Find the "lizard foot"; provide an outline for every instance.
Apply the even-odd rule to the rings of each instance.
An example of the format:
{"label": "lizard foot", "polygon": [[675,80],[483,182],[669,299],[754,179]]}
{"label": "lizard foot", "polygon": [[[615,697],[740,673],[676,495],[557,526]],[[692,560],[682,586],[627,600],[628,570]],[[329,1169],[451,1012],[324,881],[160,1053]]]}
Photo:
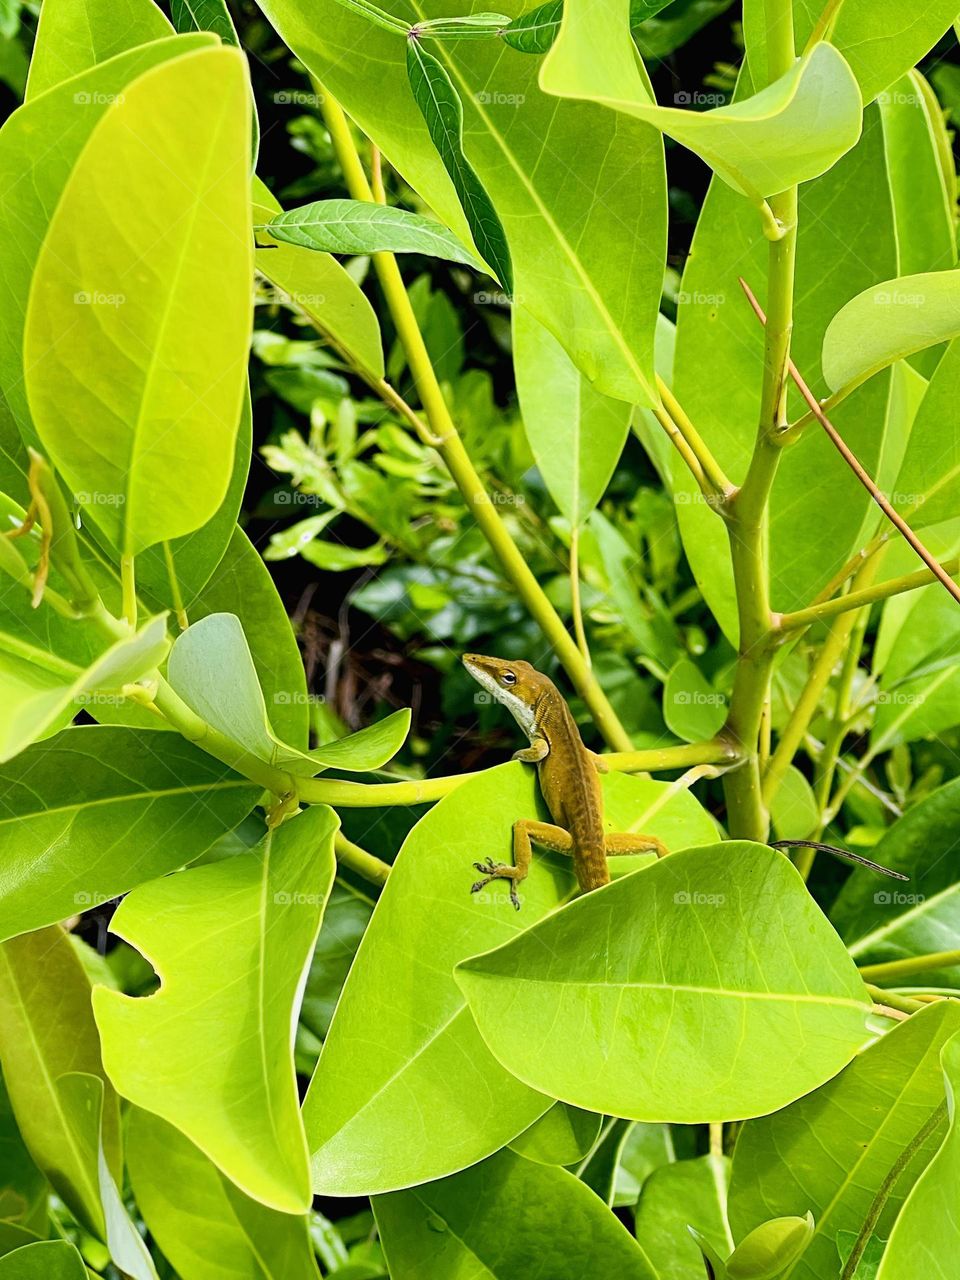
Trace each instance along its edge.
{"label": "lizard foot", "polygon": [[489,857],[483,862],[476,862],[472,865],[483,874],[482,878],[471,886],[471,893],[478,893],[491,882],[498,879],[503,879],[509,881],[509,893],[512,905],[519,911],[521,906],[517,890],[517,883],[519,878],[516,867],[509,864],[495,862]]}

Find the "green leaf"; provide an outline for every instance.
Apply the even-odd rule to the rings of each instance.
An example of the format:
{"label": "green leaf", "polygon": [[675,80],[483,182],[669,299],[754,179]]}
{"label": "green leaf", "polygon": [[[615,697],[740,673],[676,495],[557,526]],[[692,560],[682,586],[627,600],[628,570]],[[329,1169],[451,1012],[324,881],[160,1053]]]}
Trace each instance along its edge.
{"label": "green leaf", "polygon": [[[760,229],[755,211],[720,181],[710,186],[680,287],[673,390],[734,484],[743,482],[753,445],[753,429],[760,416],[758,369],[762,360],[763,331],[741,293],[738,277],[744,277],[766,307],[765,286],[769,246]],[[823,333],[829,319],[854,293],[897,271],[897,244],[881,120],[876,107],[866,113],[862,141],[828,173],[801,188],[792,356],[818,397],[828,392],[817,372]],[[770,502],[771,591],[775,610],[798,608],[809,603],[860,545],[860,529],[872,504],[822,431],[813,425],[796,449],[783,450]],[[674,497],[685,550],[699,588],[729,638],[736,643],[737,626],[727,532],[720,517],[707,505],[678,454],[674,463]],[[892,395],[886,376],[861,388],[830,417],[871,474],[878,475]],[[791,391],[788,416],[796,420],[807,406]]]}
{"label": "green leaf", "polygon": [[432,219],[396,207],[345,199],[329,199],[302,206],[279,214],[262,227],[273,239],[311,250],[337,254],[364,255],[382,251],[418,253],[481,268],[476,258],[463,247],[446,227]]}
{"label": "green leaf", "polygon": [[312,952],[335,871],[333,842],[336,820],[332,810],[317,805],[269,832],[253,851],[140,886],[125,899],[111,921],[111,929],[146,955],[160,976],[160,992],[138,1000],[100,986],[93,996],[107,1074],[124,1097],[175,1125],[246,1193],[266,1205],[287,1213],[304,1213],[310,1204],[307,1154],[299,1112],[290,1032],[301,976]]}
{"label": "green leaf", "polygon": [[871,734],[871,751],[878,751],[897,744],[935,735],[960,722],[960,617],[953,599],[939,587],[938,593],[925,589],[914,596],[904,622],[893,643],[884,665],[877,697],[877,707]]}
{"label": "green leaf", "polygon": [[[0,1210],[3,1222],[21,1226],[24,1230],[42,1236],[46,1234],[48,1184],[34,1162],[18,1128],[6,1088],[0,1078]],[[1,1252],[10,1251],[8,1245]]]}
{"label": "green leaf", "polygon": [[[839,0],[828,10],[817,0],[794,3],[796,48],[803,48],[821,17],[830,17],[830,41],[848,61],[856,76],[865,104],[869,102],[922,59],[949,28],[956,15],[953,0],[931,0],[920,8],[906,7],[897,0]],[[744,7],[744,35],[753,65],[761,79],[766,73],[766,28],[764,0],[746,0]]]}
{"label": "green leaf", "polygon": [[86,668],[26,644],[17,646],[9,634],[0,639],[0,684],[5,704],[5,714],[0,733],[0,762],[8,761],[62,722],[64,711],[79,710],[87,699],[95,703],[98,697],[119,699],[124,685],[134,682],[158,668],[168,652],[165,615],[146,622],[139,632],[120,639],[104,650]]}
{"label": "green leaf", "polygon": [[[876,1280],[879,1267],[887,1242],[871,1234],[858,1264],[852,1280]],[[837,1243],[841,1261],[846,1263],[858,1238],[858,1232],[837,1232]]]}
{"label": "green leaf", "polygon": [[[897,510],[907,518],[913,527],[922,528],[951,518],[956,512],[960,495],[960,430],[956,426],[952,408],[960,391],[960,341],[953,341],[936,367],[916,413],[903,461],[890,497]],[[955,283],[960,300],[960,274]]]}
{"label": "green leaf", "polygon": [[[12,114],[0,130],[0,231],[6,244],[17,246],[17,252],[6,254],[0,287],[5,323],[0,329],[0,383],[12,417],[28,444],[41,446],[31,419],[24,386],[23,344],[25,316],[32,276],[44,237],[65,185],[88,138],[118,95],[142,73],[182,53],[211,46],[212,36],[182,36],[158,41],[118,56],[52,89]],[[25,473],[25,454],[13,464]],[[11,449],[5,442],[3,451],[9,456]]]}
{"label": "green leaf", "polygon": [[771,1219],[761,1224],[740,1241],[726,1265],[726,1280],[774,1280],[801,1257],[812,1239],[815,1225],[812,1214],[808,1212],[805,1217],[789,1216]]}
{"label": "green leaf", "polygon": [[[455,974],[484,1039],[496,1059],[530,1087],[579,1106],[640,1120],[700,1123],[757,1115],[784,1105],[828,1080],[869,1040],[870,1001],[853,964],[787,859],[768,847],[740,841],[675,853],[569,905],[504,946],[460,963]],[[789,938],[805,937],[803,956],[790,949]],[[592,1029],[589,1037],[578,1031],[586,1022]],[[605,948],[597,949],[596,938],[609,939]],[[775,1028],[792,1027],[789,1039]]]}
{"label": "green leaf", "polygon": [[461,1280],[481,1276],[495,1280],[524,1280],[538,1272],[552,1280],[580,1280],[589,1274],[622,1280],[657,1280],[657,1274],[636,1242],[596,1196],[575,1177],[562,1169],[533,1163],[506,1150],[457,1175],[413,1189],[374,1198],[374,1210],[393,1280]]}
{"label": "green leaf", "polygon": [[136,570],[138,592],[161,607],[172,610],[178,606],[172,586],[168,552],[172,562],[180,599],[186,606],[193,603],[223,559],[233,538],[250,469],[252,437],[252,408],[248,386],[245,395],[240,419],[233,471],[228,490],[221,505],[211,518],[198,529],[168,543],[149,548],[137,559]]}
{"label": "green leaf", "polygon": [[706,1155],[693,1160],[685,1160],[667,1164],[651,1173],[643,1186],[635,1217],[635,1235],[659,1275],[674,1280],[704,1280],[704,1266],[700,1250],[687,1227],[692,1226],[727,1254],[733,1246],[726,1220],[727,1185],[729,1180],[729,1160],[725,1157]]}
{"label": "green leaf", "polygon": [[549,493],[564,516],[577,528],[582,525],[603,496],[622,452],[629,429],[632,407],[597,392],[572,362],[557,338],[520,305],[513,307],[513,353],[517,390],[527,439]]}
{"label": "green leaf", "polygon": [[940,1055],[949,1117],[949,1128],[942,1145],[914,1185],[893,1227],[877,1276],[877,1280],[911,1280],[919,1274],[940,1280],[948,1280],[955,1267],[960,1248],[960,1223],[955,1210],[957,1185],[960,1178],[960,1135],[958,1131],[956,1109],[956,1092],[960,1084],[960,1033],[956,1033],[943,1047]]}
{"label": "green leaf", "polygon": [[825,380],[832,390],[861,384],[894,362],[935,344],[960,336],[960,274],[954,271],[940,271],[900,277],[872,286],[851,299],[831,320],[824,336],[822,359]]}
{"label": "green leaf", "polygon": [[[563,10],[563,0],[547,0],[547,2],[527,11],[512,21],[502,34],[505,43],[520,52],[538,54],[547,52],[553,44],[560,29]],[[630,26],[635,27],[651,18],[669,5],[672,0],[630,0]]]}
{"label": "green leaf", "polygon": [[0,1060],[9,1097],[23,1139],[34,1161],[76,1217],[99,1238],[105,1239],[105,1222],[100,1193],[98,1151],[101,1118],[99,1106],[94,1118],[92,1143],[89,1139],[90,1123],[84,1113],[88,1100],[69,1086],[75,1072],[97,1077],[103,1087],[102,1135],[113,1171],[121,1169],[118,1100],[105,1076],[91,1006],[90,983],[66,934],[57,925],[8,940],[0,946]]}
{"label": "green leaf", "polygon": [[236,527],[226,552],[215,572],[194,600],[185,602],[194,621],[216,613],[229,612],[238,615],[270,713],[271,723],[286,743],[299,749],[307,745],[310,719],[309,701],[302,657],[283,602],[264,562],[246,534]]}
{"label": "green leaf", "polygon": [[[438,56],[456,89],[464,111],[464,150],[499,215],[510,247],[516,296],[561,341],[574,361],[601,392],[632,402],[657,403],[653,382],[653,338],[663,276],[666,207],[662,139],[640,122],[601,117],[592,106],[551,101],[537,88],[537,63],[506,52],[498,40],[437,45]],[[411,93],[400,40],[329,0],[264,0],[262,8],[282,37],[435,212],[466,243],[469,230],[455,189],[441,161]],[[571,184],[563,165],[542,163],[543,153],[578,157],[578,181]],[[430,7],[429,17],[457,16],[464,11],[452,0]],[[415,20],[429,16],[419,2],[407,15]],[[503,5],[506,15],[521,11],[522,0]]]}
{"label": "green leaf", "polygon": [[[542,64],[540,83],[545,93],[597,102],[645,121],[695,152],[732,188],[756,201],[824,173],[857,142],[861,131],[862,106],[856,80],[842,56],[831,45],[819,44],[780,79],[751,97],[706,112],[658,106],[650,94],[648,81],[640,70],[630,31],[628,8],[617,0],[603,0],[602,5],[581,0],[566,0],[560,35]],[[602,42],[590,38],[600,21],[606,34]]]}
{"label": "green leaf", "polygon": [[95,66],[138,46],[171,36],[172,28],[160,9],[150,0],[44,0],[40,14],[25,95],[28,100]]}
{"label": "green leaf", "polygon": [[569,1166],[583,1159],[590,1151],[601,1134],[602,1116],[558,1102],[509,1144],[514,1152],[537,1163]]}
{"label": "green leaf", "polygon": [[771,817],[778,839],[801,839],[811,836],[817,829],[820,819],[820,811],[813,791],[807,778],[792,764],[786,772],[771,806]]}
{"label": "green leaf", "polygon": [[[734,1158],[729,1207],[734,1236],[741,1237],[774,1215],[815,1215],[815,1234],[806,1251],[782,1275],[791,1280],[818,1280],[838,1272],[836,1238],[841,1231],[859,1231],[875,1196],[898,1156],[938,1105],[943,1095],[938,1063],[941,1047],[960,1027],[960,1008],[944,1003],[927,1008],[883,1036],[826,1085],[782,1111],[748,1122],[740,1132]],[[876,1228],[886,1236],[908,1191],[938,1143],[932,1138],[896,1185]]]}
{"label": "green leaf", "polygon": [[135,1198],[151,1235],[179,1274],[197,1280],[313,1280],[319,1275],[312,1254],[306,1216],[276,1211],[243,1194],[207,1158],[172,1125],[141,1108],[132,1108],[126,1128],[126,1151]]}
{"label": "green leaf", "polygon": [[[256,269],[280,291],[283,299],[305,315],[349,360],[378,379],[384,376],[384,364],[379,322],[368,300],[349,274],[333,257],[290,244],[275,243],[268,248],[258,248],[255,254]],[[254,220],[271,220],[282,210],[260,179],[254,179]]]}
{"label": "green leaf", "polygon": [[[960,780],[954,779],[908,810],[886,833],[870,854],[874,860],[910,876],[910,882],[900,887],[879,885],[874,874],[857,868],[845,882],[831,910],[831,917],[858,964],[877,963],[955,948],[960,921],[960,881],[951,855],[954,831],[960,821]],[[933,983],[941,979],[949,985],[960,984],[960,965],[928,977]]]}
{"label": "green leaf", "polygon": [[169,682],[192,710],[262,760],[299,774],[313,775],[329,767],[362,772],[381,767],[399,751],[409,731],[410,713],[406,708],[353,734],[305,753],[278,740],[271,727],[257,671],[239,619],[231,613],[211,614],[181,633],[171,651],[167,671]]}
{"label": "green leaf", "polygon": [[53,1240],[34,1243],[0,1257],[0,1280],[89,1280],[88,1273],[80,1253],[73,1245],[61,1240]]}
{"label": "green leaf", "polygon": [[666,725],[677,736],[689,742],[709,740],[720,730],[726,718],[726,699],[710,684],[697,665],[686,658],[681,658],[671,669],[664,686],[663,697],[663,714]]}
{"label": "green leaf", "polygon": [[24,338],[27,396],[40,438],[72,492],[88,499],[90,517],[123,555],[199,529],[218,510],[229,488],[244,391],[251,314],[250,275],[252,260],[246,163],[250,120],[246,65],[240,52],[223,47],[190,53],[147,72],[125,88],[98,122],[67,180],[39,254],[30,292]]}
{"label": "green leaf", "polygon": [[412,94],[423,117],[432,140],[454,187],[475,244],[481,257],[507,291],[512,292],[512,265],[506,235],[496,209],[464,152],[463,107],[458,92],[442,62],[422,47],[420,39],[411,35],[407,40],[406,66]]}
{"label": "green leaf", "polygon": [[69,728],[52,739],[33,746],[0,769],[4,803],[0,833],[11,855],[4,875],[0,914],[0,938],[7,938],[65,918],[116,897],[142,881],[171,872],[202,855],[253,808],[260,790],[175,734],[109,727]]}
{"label": "green leaf", "polygon": [[333,889],[325,912],[323,928],[317,942],[311,962],[300,1013],[300,1022],[320,1041],[327,1035],[336,1004],[373,910],[373,902],[348,884],[338,882]]}
{"label": "green leaf", "polygon": [[171,0],[170,6],[173,23],[178,32],[207,31],[214,33],[225,44],[239,47],[240,43],[227,5],[224,0]]}
{"label": "green leaf", "polygon": [[[512,1140],[548,1109],[552,1100],[527,1088],[499,1067],[482,1042],[451,971],[458,961],[517,935],[577,890],[569,859],[537,853],[522,889],[522,910],[515,913],[504,888],[470,896],[474,860],[510,857],[513,820],[541,812],[531,772],[515,762],[467,780],[426,814],[407,837],[375,910],[346,983],[303,1108],[312,1157],[314,1186],[320,1194],[371,1194],[434,1179],[476,1162]],[[612,829],[653,831],[675,849],[713,837],[713,820],[688,793],[649,779],[610,774],[603,778],[606,818]],[[625,871],[650,859],[616,858]]]}

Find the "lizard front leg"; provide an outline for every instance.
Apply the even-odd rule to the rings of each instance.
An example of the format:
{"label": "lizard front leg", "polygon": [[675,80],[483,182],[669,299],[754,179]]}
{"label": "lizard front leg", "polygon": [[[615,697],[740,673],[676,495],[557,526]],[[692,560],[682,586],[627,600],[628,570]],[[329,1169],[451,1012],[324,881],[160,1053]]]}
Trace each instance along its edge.
{"label": "lizard front leg", "polygon": [[607,857],[623,856],[655,852],[659,858],[665,856],[670,852],[666,846],[655,836],[638,833],[607,833],[604,838],[604,851]]}
{"label": "lizard front leg", "polygon": [[482,879],[473,884],[471,892],[478,892],[494,879],[504,879],[510,882],[510,898],[516,910],[521,909],[516,887],[527,877],[532,856],[532,843],[553,851],[570,855],[573,850],[573,841],[570,833],[558,826],[534,820],[522,819],[514,823],[513,830],[514,865],[494,862],[492,858],[473,864],[478,871],[485,873]]}
{"label": "lizard front leg", "polygon": [[538,764],[549,754],[549,743],[545,737],[535,737],[528,748],[517,750],[513,755],[512,759],[527,763]]}

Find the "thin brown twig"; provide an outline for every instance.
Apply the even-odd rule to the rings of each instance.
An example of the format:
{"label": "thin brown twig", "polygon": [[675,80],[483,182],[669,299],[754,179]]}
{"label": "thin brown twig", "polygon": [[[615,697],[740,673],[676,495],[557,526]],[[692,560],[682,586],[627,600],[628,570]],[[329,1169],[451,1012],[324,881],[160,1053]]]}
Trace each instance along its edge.
{"label": "thin brown twig", "polygon": [[[788,371],[811,411],[851,470],[887,518],[893,524],[916,553],[955,600],[960,604],[960,589],[933,554],[928,550],[906,521],[895,510],[837,431],[792,360],[788,360]],[[740,276],[740,284],[752,308],[762,324],[766,325],[766,315],[746,281]]]}

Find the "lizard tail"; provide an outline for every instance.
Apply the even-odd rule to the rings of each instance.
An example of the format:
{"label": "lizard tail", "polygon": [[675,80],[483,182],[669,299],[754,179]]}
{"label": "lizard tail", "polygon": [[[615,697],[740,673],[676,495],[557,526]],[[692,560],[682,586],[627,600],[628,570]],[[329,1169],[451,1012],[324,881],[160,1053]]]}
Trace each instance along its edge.
{"label": "lizard tail", "polygon": [[606,855],[602,846],[596,849],[578,850],[574,854],[575,867],[580,888],[582,892],[589,892],[610,882],[610,878]]}

